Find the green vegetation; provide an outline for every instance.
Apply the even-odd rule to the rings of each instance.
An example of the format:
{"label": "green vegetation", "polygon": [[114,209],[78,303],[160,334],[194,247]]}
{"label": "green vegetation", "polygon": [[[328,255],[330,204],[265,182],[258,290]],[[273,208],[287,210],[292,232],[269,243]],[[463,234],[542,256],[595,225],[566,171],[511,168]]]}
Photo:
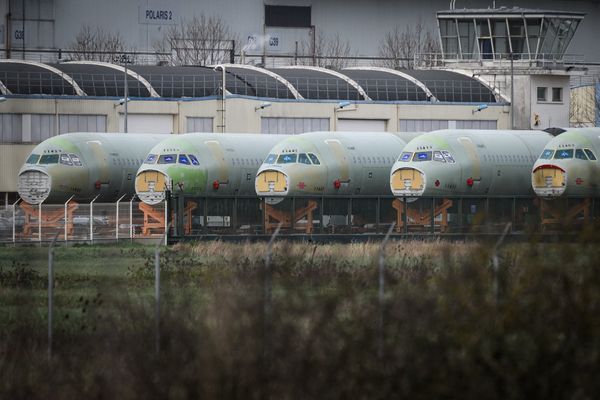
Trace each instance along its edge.
{"label": "green vegetation", "polygon": [[159,351],[155,343],[154,284],[154,247],[83,246],[55,249],[55,327],[52,359],[47,356],[47,248],[0,248],[0,398],[246,398],[475,398],[479,399],[536,398],[596,398],[600,392],[597,376],[600,364],[600,248],[594,243],[505,245],[500,253],[498,273],[492,267],[492,247],[485,244],[405,241],[389,243],[386,250],[386,281],[383,305],[378,301],[378,244],[329,245],[276,243],[273,250],[272,275],[266,275],[264,265],[267,244],[227,244],[215,242],[161,248],[161,299]]}

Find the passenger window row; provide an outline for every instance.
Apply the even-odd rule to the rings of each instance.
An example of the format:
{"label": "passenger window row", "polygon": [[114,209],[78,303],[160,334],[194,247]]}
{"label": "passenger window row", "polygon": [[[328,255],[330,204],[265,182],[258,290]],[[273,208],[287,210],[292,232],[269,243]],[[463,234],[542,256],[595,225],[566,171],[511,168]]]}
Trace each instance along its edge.
{"label": "passenger window row", "polygon": [[482,159],[486,162],[505,163],[530,163],[535,161],[534,156],[522,155],[517,155],[511,154],[513,155],[492,154],[494,155],[484,155]]}
{"label": "passenger window row", "polygon": [[238,158],[231,158],[232,165],[248,166],[255,165],[260,165],[261,162],[260,159],[239,158]]}
{"label": "passenger window row", "polygon": [[356,163],[361,164],[378,164],[382,165],[387,164],[392,164],[392,159],[388,157],[372,156],[361,156],[363,157],[359,156],[357,157],[353,157],[353,163],[356,164]]}

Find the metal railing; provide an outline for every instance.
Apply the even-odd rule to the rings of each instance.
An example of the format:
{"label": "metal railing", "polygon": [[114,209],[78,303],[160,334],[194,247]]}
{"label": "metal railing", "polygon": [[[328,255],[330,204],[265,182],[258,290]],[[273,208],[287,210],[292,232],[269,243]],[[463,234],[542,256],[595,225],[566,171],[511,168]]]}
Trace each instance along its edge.
{"label": "metal railing", "polygon": [[455,53],[420,53],[415,55],[414,65],[416,68],[449,67],[458,63],[493,63],[497,67],[509,67],[511,59],[515,62],[514,67],[519,68],[527,67],[528,68],[548,68],[560,64],[560,65],[585,64],[585,56],[580,54],[548,53],[541,53],[534,55],[527,53],[462,53],[462,55],[457,52]]}

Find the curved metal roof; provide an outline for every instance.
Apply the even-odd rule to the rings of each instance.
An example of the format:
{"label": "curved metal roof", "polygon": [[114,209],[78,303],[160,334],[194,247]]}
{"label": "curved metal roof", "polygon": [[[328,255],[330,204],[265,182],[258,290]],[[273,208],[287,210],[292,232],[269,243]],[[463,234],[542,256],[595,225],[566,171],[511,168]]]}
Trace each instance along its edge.
{"label": "curved metal roof", "polygon": [[0,60],[0,93],[5,94],[34,94],[124,97],[124,82],[126,76],[129,97],[197,98],[220,95],[224,68],[227,94],[283,99],[391,101],[425,101],[491,103],[508,100],[484,82],[462,71],[432,70],[397,70],[375,67],[357,67],[345,69],[339,72],[317,67],[295,66],[266,69],[246,65],[226,64],[210,67],[132,66],[127,68],[107,63],[83,61],[58,64],[42,64],[34,62],[15,60]]}
{"label": "curved metal roof", "polygon": [[255,93],[254,96],[261,97],[283,98],[292,99],[302,99],[302,96],[291,83],[280,75],[266,69],[247,65],[237,64],[222,64],[227,73],[234,75],[242,82],[253,89]]}
{"label": "curved metal roof", "polygon": [[130,68],[146,79],[152,86],[159,96],[170,98],[195,97],[206,97],[220,94],[222,83],[222,75],[221,71],[216,71],[212,68],[204,67],[199,67],[179,66],[175,67],[153,66],[131,66]]}
{"label": "curved metal roof", "polygon": [[0,60],[0,80],[2,83],[2,90],[3,94],[15,94],[30,95],[34,94],[51,95],[86,95],[73,79],[69,75],[58,70],[49,65],[44,64],[31,61],[6,59],[7,60]]}
{"label": "curved metal roof", "polygon": [[425,85],[413,77],[397,70],[375,67],[352,67],[341,70],[344,74],[350,77],[361,86],[372,100],[381,101],[423,101],[434,100],[434,96]]}
{"label": "curved metal roof", "polygon": [[285,67],[271,68],[271,71],[283,77],[292,84],[305,99],[318,100],[370,100],[368,96],[358,84],[348,77],[334,71],[322,68],[302,66]]}
{"label": "curved metal roof", "polygon": [[[88,96],[101,96],[124,97],[125,77],[125,72],[123,67],[113,68],[113,64],[102,63],[98,62],[81,62],[77,61],[52,65],[57,69],[69,74]],[[155,93],[136,73],[128,70],[127,78],[128,94],[129,97],[157,97]]]}
{"label": "curved metal roof", "polygon": [[443,70],[400,70],[404,73],[413,77],[424,84],[428,88],[438,101],[445,102],[463,102],[486,103],[496,103],[496,98],[495,93],[479,81],[469,76],[454,72]]}

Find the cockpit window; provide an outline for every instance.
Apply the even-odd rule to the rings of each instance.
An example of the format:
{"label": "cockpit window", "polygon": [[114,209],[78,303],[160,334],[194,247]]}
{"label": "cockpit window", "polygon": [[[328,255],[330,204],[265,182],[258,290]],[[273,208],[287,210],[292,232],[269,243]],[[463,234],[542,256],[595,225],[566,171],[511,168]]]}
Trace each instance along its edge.
{"label": "cockpit window", "polygon": [[44,154],[46,155],[42,155],[39,161],[39,164],[57,164],[59,160],[59,155],[57,154]]}
{"label": "cockpit window", "polygon": [[191,161],[192,165],[199,165],[199,162],[197,158],[193,155],[189,154],[188,156]]}
{"label": "cockpit window", "polygon": [[433,160],[436,161],[440,162],[445,163],[446,161],[443,156],[441,152],[439,151],[434,151],[433,154]]}
{"label": "cockpit window", "polygon": [[157,159],[157,155],[155,154],[149,154],[146,159],[145,162],[147,164],[153,164],[155,163]]}
{"label": "cockpit window", "polygon": [[562,150],[557,150],[555,154],[554,155],[554,159],[572,159],[573,157],[574,150],[572,149],[564,149]]}
{"label": "cockpit window", "polygon": [[277,155],[275,154],[269,154],[265,160],[264,163],[267,164],[273,164],[275,163],[277,159]]}
{"label": "cockpit window", "polygon": [[186,155],[184,154],[180,154],[178,157],[178,163],[186,165],[190,165],[190,161]]}
{"label": "cockpit window", "polygon": [[554,150],[549,149],[545,149],[542,153],[540,157],[540,159],[551,159],[554,153]]}
{"label": "cockpit window", "polygon": [[295,163],[297,159],[297,154],[282,154],[278,157],[277,162],[277,164],[282,164]]}
{"label": "cockpit window", "polygon": [[307,164],[310,165],[311,163],[307,155],[308,154],[302,153],[301,152],[298,156],[298,162],[303,164]]}
{"label": "cockpit window", "polygon": [[588,157],[587,157],[582,149],[576,149],[575,154],[575,158],[588,161]]}
{"label": "cockpit window", "polygon": [[70,157],[73,163],[73,165],[78,166],[82,166],[82,163],[79,157],[75,154],[69,154]]}
{"label": "cockpit window", "polygon": [[423,152],[415,152],[413,157],[413,161],[419,162],[424,161],[428,161],[432,159],[432,152],[430,151],[427,151]]}
{"label": "cockpit window", "polygon": [[40,159],[40,155],[35,154],[31,154],[28,158],[26,162],[28,164],[37,164],[38,160]]}
{"label": "cockpit window", "polygon": [[315,154],[311,153],[308,153],[308,155],[313,164],[318,165],[320,165],[320,162],[318,158]]}
{"label": "cockpit window", "polygon": [[172,154],[163,154],[165,155],[161,155],[158,160],[158,164],[172,164],[176,162],[176,155]]}
{"label": "cockpit window", "polygon": [[584,149],[585,152],[589,159],[593,161],[597,160],[597,159],[593,152],[589,149]]}
{"label": "cockpit window", "polygon": [[455,163],[455,159],[453,157],[450,153],[451,152],[445,151],[441,151],[441,152],[445,159],[448,163]]}
{"label": "cockpit window", "polygon": [[399,161],[408,162],[411,160],[413,152],[403,152],[399,158]]}
{"label": "cockpit window", "polygon": [[70,158],[67,154],[61,154],[60,157],[60,164],[71,166],[73,165],[73,164]]}

